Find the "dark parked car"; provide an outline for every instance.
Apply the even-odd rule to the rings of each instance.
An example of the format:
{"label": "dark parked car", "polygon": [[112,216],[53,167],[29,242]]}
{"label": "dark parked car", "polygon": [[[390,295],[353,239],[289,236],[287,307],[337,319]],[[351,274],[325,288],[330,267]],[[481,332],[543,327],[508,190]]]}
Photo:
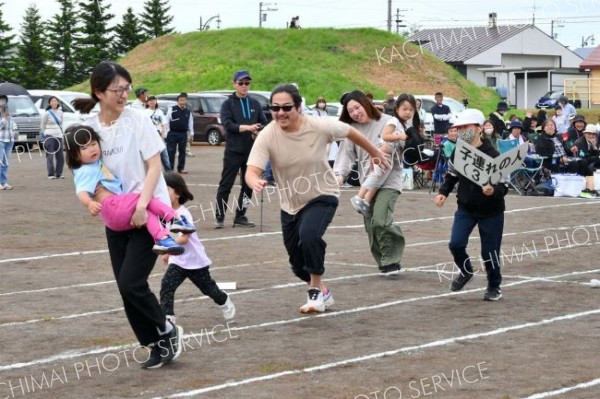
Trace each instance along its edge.
{"label": "dark parked car", "polygon": [[[256,99],[260,104],[267,121],[268,122],[272,121],[272,116],[269,107],[269,103],[271,92],[267,91],[255,91],[251,90],[247,92],[251,98]],[[212,90],[200,92],[202,93],[215,94],[219,94],[224,95],[228,97],[235,92],[233,90]]]}
{"label": "dark parked car", "polygon": [[[225,96],[215,93],[188,93],[188,105],[191,106],[193,116],[194,132],[193,140],[200,142],[207,142],[211,145],[218,145],[225,140],[225,130],[221,122],[220,115],[221,106],[226,99]],[[172,93],[168,94],[156,95],[160,107],[162,106],[161,101],[165,100],[176,101],[179,93]]]}
{"label": "dark parked car", "polygon": [[[538,101],[535,106],[538,109],[555,108],[560,97],[564,95],[564,91],[560,90],[556,90],[554,91],[550,91],[543,95]],[[574,108],[581,108],[581,101],[577,98],[573,99],[569,97],[569,103],[573,104]]]}

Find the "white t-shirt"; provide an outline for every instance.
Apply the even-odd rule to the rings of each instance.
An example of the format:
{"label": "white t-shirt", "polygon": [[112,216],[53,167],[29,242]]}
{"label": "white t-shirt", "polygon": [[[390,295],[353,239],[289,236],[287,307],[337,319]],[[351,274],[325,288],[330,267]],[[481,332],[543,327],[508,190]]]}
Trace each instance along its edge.
{"label": "white t-shirt", "polygon": [[136,109],[143,110],[145,107],[144,103],[141,100],[137,99],[133,101],[130,107],[133,109]]}
{"label": "white t-shirt", "polygon": [[[407,129],[412,126],[412,119],[406,122],[406,128],[402,124],[396,117],[393,117],[387,121],[386,126],[390,125],[394,126],[394,130],[393,134],[398,135],[402,133],[406,133],[406,130]],[[404,148],[405,141],[400,140],[398,141],[393,141],[387,142],[392,145],[391,149],[392,153],[396,151],[401,148]],[[380,147],[384,141],[382,137],[379,143]]]}
{"label": "white t-shirt", "polygon": [[[181,255],[175,256],[173,255],[169,256],[169,263],[173,263],[182,268],[191,270],[203,268],[211,265],[211,260],[207,255],[205,249],[196,232],[189,235],[188,243],[184,245],[186,251]],[[180,215],[185,217],[188,221],[192,221],[193,217],[189,211],[185,206],[181,205],[176,211]],[[179,233],[180,236],[183,233]]]}
{"label": "white t-shirt", "polygon": [[156,126],[157,130],[160,130],[160,126],[165,125],[167,122],[166,117],[161,109],[158,108],[154,110],[149,108],[144,109],[150,117],[154,125]]}
{"label": "white t-shirt", "polygon": [[147,108],[146,107],[145,111],[150,117],[157,131],[161,136],[162,137],[163,126],[167,124],[167,120],[162,110],[158,108],[154,110]]}
{"label": "white t-shirt", "polygon": [[[123,112],[114,124],[110,126],[100,126],[98,113],[87,120],[87,124],[95,130],[101,136],[102,163],[117,177],[121,180],[123,193],[138,193],[142,191],[146,173],[145,161],[162,151],[165,147],[163,142],[157,133],[152,121],[144,111],[129,108],[125,108]],[[169,206],[171,205],[165,181],[161,173],[153,195]]]}

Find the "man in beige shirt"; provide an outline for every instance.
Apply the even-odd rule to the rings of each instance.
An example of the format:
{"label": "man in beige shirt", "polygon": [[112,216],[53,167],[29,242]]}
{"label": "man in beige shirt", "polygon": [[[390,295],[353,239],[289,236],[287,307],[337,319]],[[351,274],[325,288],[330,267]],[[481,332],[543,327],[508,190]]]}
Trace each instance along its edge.
{"label": "man in beige shirt", "polygon": [[268,182],[260,177],[266,167],[267,161],[271,160],[274,177],[278,184],[275,190],[280,199],[282,231],[284,242],[294,274],[309,284],[306,303],[300,308],[301,314],[321,312],[333,304],[333,297],[323,282],[325,249],[326,245],[323,236],[334,215],[338,205],[339,184],[328,162],[327,143],[337,140],[347,138],[363,148],[384,168],[390,167],[389,157],[380,151],[355,129],[344,123],[300,114],[302,99],[297,88],[290,84],[276,86],[271,95],[271,111],[274,119],[257,137],[247,162],[246,183],[255,191],[260,193],[266,186]]}

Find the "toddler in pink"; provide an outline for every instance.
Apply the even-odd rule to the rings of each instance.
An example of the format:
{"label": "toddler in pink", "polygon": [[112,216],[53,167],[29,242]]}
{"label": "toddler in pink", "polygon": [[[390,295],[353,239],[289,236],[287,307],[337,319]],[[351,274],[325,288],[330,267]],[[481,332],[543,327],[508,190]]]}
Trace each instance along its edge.
{"label": "toddler in pink", "polygon": [[[115,231],[125,231],[133,228],[130,222],[138,202],[141,193],[123,193],[120,180],[111,173],[100,161],[101,149],[99,144],[100,138],[96,132],[90,127],[82,129],[67,131],[65,137],[67,145],[66,157],[68,167],[73,170],[77,196],[93,215],[99,214],[108,228]],[[187,234],[193,233],[196,229],[183,217],[179,217],[173,209],[156,198],[152,198],[146,208],[148,215],[146,227],[156,242],[152,250],[159,254],[166,254],[179,255],[186,251],[184,247],[176,243],[169,235],[169,231],[160,221],[171,222],[170,231]]]}

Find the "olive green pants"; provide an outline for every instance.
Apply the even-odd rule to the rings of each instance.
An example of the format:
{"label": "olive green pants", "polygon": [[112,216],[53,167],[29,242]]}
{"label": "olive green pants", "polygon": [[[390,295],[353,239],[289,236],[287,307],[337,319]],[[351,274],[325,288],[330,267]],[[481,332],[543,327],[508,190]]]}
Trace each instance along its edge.
{"label": "olive green pants", "polygon": [[401,227],[393,222],[395,204],[400,192],[393,189],[381,188],[375,196],[372,206],[372,213],[370,218],[364,218],[365,228],[368,235],[370,249],[373,256],[379,267],[385,266],[397,263],[401,265],[401,260],[405,245],[405,241]]}

